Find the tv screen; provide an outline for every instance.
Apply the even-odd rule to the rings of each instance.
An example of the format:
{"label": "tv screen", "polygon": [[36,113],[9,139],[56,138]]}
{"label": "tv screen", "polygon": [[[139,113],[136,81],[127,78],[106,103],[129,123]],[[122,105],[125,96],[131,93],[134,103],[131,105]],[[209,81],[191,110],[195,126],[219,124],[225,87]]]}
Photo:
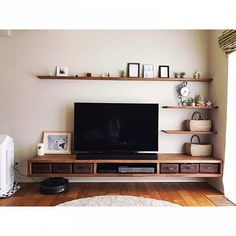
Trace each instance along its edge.
{"label": "tv screen", "polygon": [[121,104],[115,103],[74,103],[74,152],[114,152],[116,151],[123,152],[131,151],[129,152],[146,151],[158,151],[158,114],[159,108],[158,104],[129,104],[125,103]]}

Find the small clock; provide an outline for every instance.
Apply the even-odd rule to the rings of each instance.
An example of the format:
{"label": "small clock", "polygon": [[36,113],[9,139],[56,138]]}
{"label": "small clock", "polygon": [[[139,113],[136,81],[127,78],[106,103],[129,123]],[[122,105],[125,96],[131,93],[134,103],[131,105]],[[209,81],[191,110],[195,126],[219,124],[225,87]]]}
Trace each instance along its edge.
{"label": "small clock", "polygon": [[178,95],[177,95],[180,100],[180,101],[182,105],[186,105],[186,104],[183,100],[183,98],[188,96],[190,92],[189,88],[187,86],[187,82],[185,81],[183,82],[177,86],[177,91]]}

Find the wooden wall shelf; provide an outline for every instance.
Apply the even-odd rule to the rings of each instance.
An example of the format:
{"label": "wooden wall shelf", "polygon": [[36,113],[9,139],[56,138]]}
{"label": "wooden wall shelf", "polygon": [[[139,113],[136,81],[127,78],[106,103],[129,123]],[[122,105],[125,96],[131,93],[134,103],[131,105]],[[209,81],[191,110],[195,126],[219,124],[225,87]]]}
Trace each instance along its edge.
{"label": "wooden wall shelf", "polygon": [[214,131],[204,132],[191,131],[177,130],[160,130],[163,132],[167,134],[185,134],[196,135],[194,134],[199,135],[207,135],[216,134],[218,133]]}
{"label": "wooden wall shelf", "polygon": [[[222,160],[212,157],[195,157],[189,156],[185,154],[159,154],[157,160],[80,160],[76,159],[76,155],[56,155],[34,156],[28,160],[28,176],[35,177],[218,177],[222,176],[222,167],[223,165]],[[98,164],[111,164],[113,163],[120,163],[125,164],[130,163],[134,164],[150,163],[156,167],[155,173],[146,174],[144,173],[128,173],[124,174],[120,173],[101,173],[97,172]],[[74,170],[74,165],[91,165],[92,167],[90,172],[84,172],[84,168],[81,168],[82,173],[78,172],[76,173],[72,170]],[[181,170],[184,164],[185,167],[192,169],[191,168],[193,165],[198,166],[199,170],[197,173],[182,173]],[[173,165],[177,167],[177,173],[171,173]],[[169,167],[170,173],[162,172],[163,167],[165,167],[165,172]],[[57,170],[56,174],[53,170],[55,165],[57,166]],[[68,167],[70,171],[65,171],[65,166]],[[60,168],[62,171],[60,174]]]}
{"label": "wooden wall shelf", "polygon": [[194,106],[162,106],[162,108],[167,109],[204,109],[202,110],[207,109],[205,110],[214,109],[218,109],[218,106],[208,107],[204,106],[206,107]]}
{"label": "wooden wall shelf", "polygon": [[138,77],[140,78],[124,77],[95,77],[71,76],[45,76],[41,75],[43,76],[36,76],[40,79],[55,80],[101,80],[120,81],[163,81],[161,82],[168,81],[182,81],[201,82],[209,82],[213,80],[212,78],[203,78],[199,79],[191,78],[146,78]]}

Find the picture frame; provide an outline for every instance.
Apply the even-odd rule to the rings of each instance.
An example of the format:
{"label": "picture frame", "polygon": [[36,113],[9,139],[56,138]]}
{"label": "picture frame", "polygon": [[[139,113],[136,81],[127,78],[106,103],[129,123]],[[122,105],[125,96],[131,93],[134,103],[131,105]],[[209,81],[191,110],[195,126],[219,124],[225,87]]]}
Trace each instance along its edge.
{"label": "picture frame", "polygon": [[57,66],[56,69],[56,76],[68,76],[68,67],[66,66]]}
{"label": "picture frame", "polygon": [[128,77],[139,78],[140,76],[140,63],[128,63],[127,68],[128,66]]}
{"label": "picture frame", "polygon": [[145,64],[144,66],[143,64],[143,77],[146,78],[154,78],[154,65],[149,64]]}
{"label": "picture frame", "polygon": [[160,65],[159,68],[158,73],[158,77],[161,78],[169,78],[169,66],[167,65]]}
{"label": "picture frame", "polygon": [[71,138],[72,134],[71,132],[63,131],[44,131],[43,134],[44,152],[46,154],[71,154]]}

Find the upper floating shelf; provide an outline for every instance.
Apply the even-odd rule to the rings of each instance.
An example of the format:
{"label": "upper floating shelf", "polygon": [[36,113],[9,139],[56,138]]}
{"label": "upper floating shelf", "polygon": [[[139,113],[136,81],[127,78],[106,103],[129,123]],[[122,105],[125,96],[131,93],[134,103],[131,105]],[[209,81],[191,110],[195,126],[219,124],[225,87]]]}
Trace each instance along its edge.
{"label": "upper floating shelf", "polygon": [[193,131],[177,130],[160,130],[163,132],[167,134],[193,134],[191,135],[197,134],[208,135],[213,134],[217,134],[217,132],[215,131],[204,132],[202,131]]}
{"label": "upper floating shelf", "polygon": [[202,78],[198,79],[192,78],[145,78],[141,77],[137,78],[129,77],[91,77],[73,76],[51,76],[45,75],[47,76],[36,76],[40,79],[44,79],[59,80],[106,80],[125,81],[182,81],[201,82],[209,82],[213,80],[212,78]]}
{"label": "upper floating shelf", "polygon": [[205,106],[206,107],[196,106],[162,106],[162,108],[167,109],[218,109],[218,106],[209,107]]}

